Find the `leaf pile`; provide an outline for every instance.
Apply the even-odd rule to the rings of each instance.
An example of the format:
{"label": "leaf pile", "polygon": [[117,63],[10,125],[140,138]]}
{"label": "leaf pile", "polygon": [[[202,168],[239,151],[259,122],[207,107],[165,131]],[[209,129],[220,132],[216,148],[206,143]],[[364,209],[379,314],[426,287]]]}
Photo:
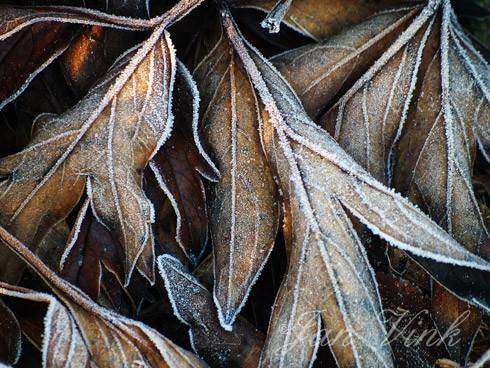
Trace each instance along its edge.
{"label": "leaf pile", "polygon": [[490,69],[484,36],[478,31],[490,12],[484,1],[434,0],[423,1],[291,0],[70,1],[62,5],[46,0],[0,3],[0,349],[0,366],[87,367],[435,367],[484,366],[490,361],[490,290],[488,282],[490,271]]}

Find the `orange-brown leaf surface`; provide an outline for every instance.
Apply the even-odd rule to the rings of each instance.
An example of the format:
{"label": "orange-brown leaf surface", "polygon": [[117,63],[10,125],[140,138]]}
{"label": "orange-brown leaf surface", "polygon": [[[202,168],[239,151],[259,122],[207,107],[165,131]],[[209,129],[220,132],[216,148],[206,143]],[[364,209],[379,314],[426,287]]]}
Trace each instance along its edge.
{"label": "orange-brown leaf surface", "polygon": [[[73,108],[60,116],[42,115],[37,118],[33,138],[25,150],[0,160],[0,173],[5,179],[1,182],[0,221],[23,241],[34,248],[48,229],[68,214],[78,202],[85,189],[90,201],[91,209],[102,224],[114,232],[125,253],[126,283],[136,266],[150,280],[154,279],[153,260],[153,239],[150,225],[153,220],[153,207],[141,189],[143,168],[168,136],[172,126],[171,99],[176,64],[173,47],[167,32],[160,26],[141,46],[130,51],[120,58],[106,76]],[[18,277],[15,262],[5,263],[8,255],[2,255],[2,279]]]}

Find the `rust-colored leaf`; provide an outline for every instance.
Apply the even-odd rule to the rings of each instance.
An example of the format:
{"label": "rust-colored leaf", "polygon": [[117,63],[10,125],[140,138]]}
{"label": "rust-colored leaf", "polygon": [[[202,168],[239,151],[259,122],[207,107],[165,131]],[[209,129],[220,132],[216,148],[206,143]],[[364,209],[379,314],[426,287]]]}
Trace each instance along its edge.
{"label": "rust-colored leaf", "polygon": [[91,10],[81,8],[63,7],[10,7],[0,6],[0,109],[10,102],[22,93],[35,76],[67,49],[76,29],[75,24],[88,24],[125,29],[140,30],[147,30],[154,26],[156,22],[114,16]]}

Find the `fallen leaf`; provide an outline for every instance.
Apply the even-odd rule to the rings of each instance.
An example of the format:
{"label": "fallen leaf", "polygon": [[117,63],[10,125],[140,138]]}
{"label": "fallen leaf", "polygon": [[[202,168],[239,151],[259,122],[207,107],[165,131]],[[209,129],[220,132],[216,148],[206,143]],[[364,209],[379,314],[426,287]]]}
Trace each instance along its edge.
{"label": "fallen leaf", "polygon": [[177,216],[176,233],[176,240],[184,252],[195,265],[199,262],[204,252],[208,237],[208,219],[206,207],[206,198],[202,176],[212,181],[218,180],[219,172],[209,158],[201,144],[198,128],[199,106],[199,96],[196,85],[187,69],[182,63],[178,62],[175,86],[175,95],[174,112],[175,120],[174,129],[170,137],[153,159],[150,166],[160,186],[169,199]]}
{"label": "fallen leaf", "polygon": [[140,322],[128,319],[98,305],[81,291],[56,275],[23,244],[0,226],[0,239],[42,278],[59,299],[51,295],[0,282],[0,294],[48,304],[43,342],[43,367],[71,366],[75,367],[98,366],[104,367],[109,366],[127,367],[142,366],[163,367],[205,367],[206,364],[190,353],[180,348],[154,330]]}
{"label": "fallen leaf", "polygon": [[212,295],[178,260],[171,256],[165,255],[159,257],[157,261],[160,273],[165,281],[165,285],[176,317],[190,328],[189,333],[191,344],[196,353],[214,367],[257,367],[264,339],[263,335],[244,319],[239,317],[234,325],[233,331],[226,331],[221,327],[214,304]]}
{"label": "fallen leaf", "polygon": [[66,50],[76,30],[75,24],[82,25],[87,24],[124,29],[139,30],[148,30],[155,26],[155,21],[134,19],[114,16],[88,9],[60,6],[30,7],[0,6],[0,58],[1,62],[0,73],[0,109],[13,100],[24,91],[35,76]]}
{"label": "fallen leaf", "polygon": [[470,267],[483,273],[490,270],[488,263],[466,250],[425,215],[406,200],[374,179],[339,147],[333,138],[309,119],[294,92],[272,65],[241,37],[226,9],[221,10],[224,28],[253,84],[264,107],[260,132],[267,156],[278,175],[281,188],[287,201],[293,228],[288,272],[278,296],[261,361],[261,366],[307,366],[314,359],[322,317],[329,332],[345,332],[346,341],[329,342],[339,365],[393,366],[391,352],[385,340],[386,335],[376,281],[362,245],[353,229],[346,210],[366,225],[375,233],[396,246],[422,257],[460,267]]}
{"label": "fallen leaf", "polygon": [[209,189],[209,217],[214,259],[214,296],[222,326],[226,329],[230,329],[233,322],[243,306],[252,286],[263,267],[273,247],[278,227],[279,214],[276,187],[262,148],[258,130],[260,118],[257,113],[257,97],[246,73],[226,38],[222,36],[212,50],[195,69],[194,75],[203,95],[204,112],[202,116],[203,135],[221,174],[220,180]]}
{"label": "fallen leaf", "polygon": [[[125,252],[125,284],[127,284],[137,262],[139,271],[150,280],[154,280],[153,239],[150,225],[153,220],[153,207],[141,189],[143,169],[170,133],[172,126],[171,101],[175,71],[175,55],[169,36],[161,24],[140,47],[131,50],[121,57],[103,79],[72,109],[60,116],[42,115],[37,119],[33,138],[27,148],[19,153],[3,158],[0,162],[0,174],[6,178],[1,183],[0,207],[2,211],[0,221],[30,246],[35,247],[46,231],[69,213],[78,202],[86,186],[92,209],[99,221],[113,232]],[[18,271],[11,270],[18,265],[13,262],[2,268],[3,277],[18,277]]]}
{"label": "fallen leaf", "polygon": [[[374,176],[385,183],[391,183],[394,170],[394,187],[406,194],[455,238],[473,252],[487,259],[490,253],[480,246],[489,236],[472,188],[471,176],[477,141],[485,154],[486,134],[485,125],[490,115],[489,66],[473,47],[459,25],[449,2],[435,2],[426,6],[406,28],[401,36],[388,47],[385,52],[321,120],[321,124],[331,131],[342,147]],[[458,315],[469,307],[435,284],[434,316],[442,331],[447,330]],[[458,348],[451,349],[452,358],[464,362],[478,327],[479,314],[473,310],[470,319],[474,322],[465,324],[465,342]],[[451,280],[454,274],[444,275],[446,285],[456,285],[460,280]],[[471,288],[462,295],[472,299]],[[448,309],[446,304],[453,305],[455,309]]]}
{"label": "fallen leaf", "polygon": [[346,27],[357,23],[367,17],[392,5],[402,3],[398,0],[365,1],[359,0],[330,0],[327,4],[314,0],[254,0],[248,1],[236,0],[231,2],[234,8],[243,9],[256,9],[268,15],[262,22],[262,27],[267,28],[273,32],[278,32],[281,21],[287,26],[299,33],[312,39],[318,41],[326,38],[337,33]]}
{"label": "fallen leaf", "polygon": [[[413,19],[421,8],[404,8],[382,12],[322,42],[311,44],[283,53],[272,58],[274,64],[291,85],[303,103],[306,111],[312,119],[316,120],[331,106],[337,96],[346,90],[346,86],[349,86],[356,81],[399,35]],[[355,141],[350,144],[354,145]]]}

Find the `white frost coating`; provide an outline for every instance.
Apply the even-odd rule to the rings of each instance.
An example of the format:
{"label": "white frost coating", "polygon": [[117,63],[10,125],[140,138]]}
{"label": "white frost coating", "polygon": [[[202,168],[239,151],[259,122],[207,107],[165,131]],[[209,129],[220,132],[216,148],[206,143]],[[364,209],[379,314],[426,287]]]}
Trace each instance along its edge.
{"label": "white frost coating", "polygon": [[462,247],[458,250],[465,253],[473,259],[473,261],[467,261],[459,260],[443,255],[426,250],[421,249],[402,242],[388,235],[364,217],[346,201],[341,200],[343,205],[357,218],[375,234],[387,240],[392,245],[421,257],[432,259],[439,262],[472,268],[490,272],[490,265],[484,260],[477,256],[472,254]]}
{"label": "white frost coating", "polygon": [[433,15],[436,9],[435,3],[438,5],[441,0],[431,1],[424,8],[421,12],[402,33],[390,46],[383,54],[353,86],[341,99],[340,102],[350,99],[366,82],[372,79],[375,75],[402,47],[406,45],[423,26]]}
{"label": "white frost coating", "polygon": [[291,4],[293,0],[278,0],[266,17],[261,23],[261,27],[269,30],[269,33],[278,33],[280,29],[280,25],[283,19],[288,11]]}
{"label": "white frost coating", "polygon": [[[173,285],[168,276],[166,269],[163,264],[166,263],[169,268],[173,266],[168,262],[178,262],[180,265],[180,261],[168,254],[163,255],[158,257],[157,262],[158,269],[160,274],[164,280],[165,289],[166,289],[174,314],[180,322],[190,327],[190,324],[184,319],[180,313],[179,309],[175,300],[174,295],[172,288]],[[189,328],[189,333],[191,330]]]}
{"label": "white frost coating", "polygon": [[[477,133],[475,124],[474,123],[472,127],[473,133],[477,138],[477,141],[479,149],[482,154],[488,163],[489,161],[490,163],[490,152],[486,152],[484,144],[482,141],[482,137]],[[484,98],[482,98],[476,110],[475,111],[475,115],[474,122],[475,120],[478,115],[482,105],[484,102]]]}
{"label": "white frost coating", "polygon": [[[370,219],[368,224],[366,219],[350,205],[348,200],[340,197],[341,202],[373,230],[374,233],[382,236],[394,245],[413,252],[414,254],[432,258],[446,263],[462,265],[489,271],[490,267],[485,261],[468,252],[452,239],[434,223],[406,200],[370,177],[364,170],[357,165],[333,142],[329,140],[322,143],[311,141],[301,133],[296,133],[292,127],[297,127],[295,120],[286,123],[284,116],[294,119],[306,125],[297,129],[310,127],[294,92],[289,93],[288,86],[285,82],[282,89],[277,85],[284,81],[281,76],[276,74],[275,70],[255,49],[240,38],[240,33],[234,28],[234,24],[228,12],[223,9],[223,22],[236,51],[240,57],[271,118],[271,121],[290,171],[289,179],[294,185],[300,207],[307,222],[315,234],[322,234],[315,219],[315,212],[309,201],[295,154],[289,144],[291,139],[308,148],[314,153],[321,156],[352,176],[354,185],[356,180],[388,196],[388,200],[397,207],[402,219],[406,220],[417,228],[433,236],[435,241],[440,241],[449,250],[454,251],[463,259],[456,259],[447,254],[435,254],[425,249],[418,249],[388,235],[377,226],[377,220]],[[413,36],[434,13],[441,2],[432,0],[410,28]],[[389,220],[374,204],[363,199],[362,190],[356,190],[354,195],[369,205],[369,212],[373,212],[380,216],[381,221]],[[373,347],[361,336],[355,335],[356,339],[361,340],[386,366],[389,358],[382,352]],[[287,104],[293,104],[287,107],[288,111],[281,111],[277,105],[269,88],[280,94],[284,101],[279,101],[283,110]],[[332,279],[338,301],[342,304],[342,296],[336,286],[333,271],[329,270],[329,274]],[[273,78],[268,86],[262,75],[273,74]],[[327,253],[322,252],[328,269],[330,263]],[[400,41],[403,37],[398,39],[401,48],[410,38]],[[347,310],[341,305],[342,313],[346,316]],[[320,136],[326,136],[323,132]]]}
{"label": "white frost coating", "polygon": [[435,21],[435,18],[432,18],[420,42],[419,48],[418,48],[413,71],[410,80],[410,84],[408,93],[403,107],[402,114],[395,137],[390,147],[388,158],[388,184],[391,183],[393,176],[393,165],[395,158],[394,156],[396,147],[401,137],[402,132],[407,118],[409,108],[413,98],[413,94],[415,90],[417,81],[417,76],[420,66],[422,59],[423,52],[425,48],[428,38],[432,30],[433,25]]}
{"label": "white frost coating", "polygon": [[[228,266],[228,281],[226,298],[227,302],[226,308],[227,316],[219,316],[219,321],[224,320],[227,326],[231,325],[230,318],[227,313],[230,311],[230,293],[232,289],[232,279],[234,262],[236,227],[236,202],[237,198],[236,187],[237,165],[237,124],[236,97],[236,86],[234,70],[234,59],[232,58],[230,62],[229,72],[230,78],[231,117],[231,151],[232,155],[231,162],[231,220],[229,245]],[[223,313],[222,308],[218,308],[219,314]],[[216,294],[216,288],[213,293]]]}
{"label": "white frost coating", "polygon": [[321,331],[322,333],[321,326],[321,317],[319,313],[318,312],[317,319],[317,331],[315,337],[315,343],[311,359],[308,365],[308,368],[312,368],[316,359],[321,340]]}
{"label": "white frost coating", "polygon": [[[449,39],[450,33],[449,29],[450,21],[450,11],[451,7],[448,0],[443,0],[443,6],[441,30],[441,35],[440,39],[441,45],[441,84],[442,90],[441,97],[442,107],[445,123],[445,132],[447,143],[448,164],[447,186],[446,193],[453,193],[453,183],[454,167],[453,167],[457,153],[455,149],[454,124],[453,116],[450,101],[450,88],[449,75],[450,71],[449,54]],[[452,215],[451,196],[447,195],[446,198],[446,215],[449,220],[447,224],[448,232],[452,234]]]}
{"label": "white frost coating", "polygon": [[69,45],[61,48],[54,53],[41,65],[32,73],[31,73],[17,91],[16,91],[11,95],[6,98],[2,101],[0,101],[0,110],[2,110],[6,105],[14,100],[27,88],[34,78],[64,52],[68,49]]}
{"label": "white frost coating", "polygon": [[98,106],[80,128],[80,132],[75,139],[60,157],[43,178],[29,194],[18,208],[9,221],[11,224],[22,210],[32,199],[39,190],[48,182],[51,177],[65,161],[75,148],[83,137],[91,127],[101,113],[124,86],[138,66],[144,59],[154,46],[164,31],[163,27],[159,26],[150,36],[145,42],[116,79],[105,95]]}
{"label": "white frost coating", "polygon": [[[235,310],[228,309],[228,313],[229,323],[225,326],[222,325],[220,320],[221,325],[225,330],[228,328],[230,332],[234,323],[236,319],[245,305],[250,295],[251,290],[256,283],[262,272],[269,258],[273,248],[271,246],[268,252],[263,258],[263,261],[257,270],[254,276],[251,280],[249,285],[245,292],[241,302]],[[214,302],[217,307],[218,311],[218,319],[220,316],[221,305],[217,305],[219,304],[217,300],[215,292],[213,290],[213,298]],[[213,275],[215,270],[214,257],[213,260]],[[230,314],[231,310],[233,312]]]}
{"label": "white frost coating", "polygon": [[[470,73],[477,82],[487,101],[490,101],[490,86],[486,85],[488,81],[484,81],[481,76],[476,69],[474,64],[467,54],[467,53],[462,46],[458,38],[461,38],[467,47],[474,47],[470,44],[466,43],[466,42],[459,31],[453,27],[451,27],[451,31],[452,39],[456,45],[458,53],[462,56],[466,67]],[[489,66],[484,59],[482,62],[483,66],[487,68],[487,74],[490,74]],[[475,49],[475,54],[479,56],[479,55]]]}
{"label": "white frost coating", "polygon": [[[233,329],[233,322],[235,321],[229,322],[225,320],[223,311],[221,306],[218,300],[217,299],[216,294],[217,293],[213,292],[213,300],[215,305],[217,309],[217,314],[219,322],[222,328],[226,331],[231,332]],[[236,318],[236,314],[234,317]]]}
{"label": "white frost coating", "polygon": [[298,305],[298,301],[300,292],[300,285],[303,274],[303,268],[306,263],[306,254],[309,243],[310,228],[308,227],[305,232],[305,234],[302,245],[297,275],[295,286],[293,290],[293,302],[291,308],[291,312],[289,316],[288,321],[286,332],[284,339],[284,343],[282,344],[279,365],[280,368],[284,367],[284,362],[287,353],[287,349],[289,345],[289,341],[292,333],[293,325],[295,321],[295,316]]}
{"label": "white frost coating", "polygon": [[357,352],[357,348],[352,335],[353,331],[350,319],[348,317],[349,315],[347,311],[345,306],[342,292],[340,290],[337,279],[331,265],[332,263],[330,258],[328,254],[325,250],[323,241],[317,238],[318,247],[322,256],[323,261],[327,271],[338,305],[342,315],[351,344],[352,353],[356,362],[356,366],[360,367],[362,366],[360,360],[359,353]]}
{"label": "white frost coating", "polygon": [[151,15],[150,0],[146,0],[145,3],[145,9],[148,17],[149,17],[150,19]]}
{"label": "white frost coating", "polygon": [[90,199],[87,198],[81,208],[77,216],[74,226],[72,230],[72,235],[61,257],[59,265],[61,271],[63,270],[66,260],[77,240],[79,235],[80,229],[87,212],[88,207],[90,203]]}
{"label": "white frost coating", "polygon": [[[177,60],[177,69],[183,77],[191,93],[193,98],[192,113],[192,124],[193,136],[195,144],[199,152],[214,172],[217,177],[219,177],[219,171],[209,156],[205,151],[201,143],[199,135],[199,111],[200,97],[198,89],[195,82],[186,66],[179,60]],[[207,175],[200,172],[200,174],[210,181],[216,182],[218,179],[210,178]]]}
{"label": "white frost coating", "polygon": [[[170,34],[166,30],[162,29],[163,33],[164,31],[165,40],[170,52],[170,61],[165,60],[164,66],[164,70],[165,76],[167,75],[166,71],[168,65],[170,65],[170,80],[167,81],[169,87],[167,92],[168,96],[167,113],[167,118],[165,126],[163,130],[153,153],[150,155],[149,160],[151,160],[168,138],[169,138],[173,128],[174,118],[173,111],[172,113],[173,93],[176,70],[176,52],[172,42],[170,38]],[[165,51],[163,54],[165,55]],[[166,83],[163,85],[167,85]]]}

